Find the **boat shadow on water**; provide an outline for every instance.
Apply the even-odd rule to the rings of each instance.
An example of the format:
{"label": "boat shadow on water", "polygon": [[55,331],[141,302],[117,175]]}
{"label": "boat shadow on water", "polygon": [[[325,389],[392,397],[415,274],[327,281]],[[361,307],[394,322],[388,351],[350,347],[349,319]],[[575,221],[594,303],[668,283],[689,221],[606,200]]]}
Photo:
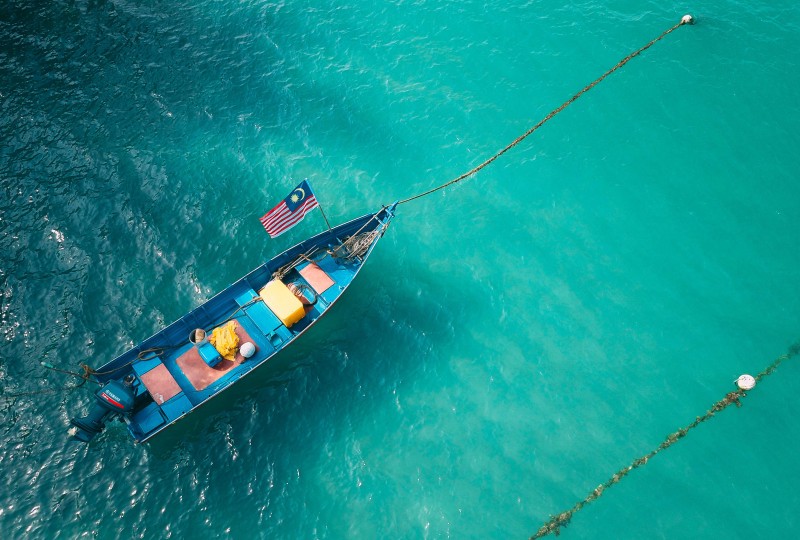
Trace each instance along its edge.
{"label": "boat shadow on water", "polygon": [[[329,317],[322,321],[297,344],[271,360],[270,364],[237,384],[236,389],[208,402],[197,414],[188,416],[174,426],[148,441],[146,447],[149,454],[158,459],[168,459],[181,449],[202,447],[209,456],[225,452],[226,437],[239,447],[252,445],[267,453],[286,451],[294,454],[306,445],[307,428],[299,427],[322,423],[337,432],[346,414],[334,414],[331,410],[345,405],[336,403],[344,396],[357,396],[362,385],[377,387],[380,380],[386,376],[387,366],[382,362],[364,362],[358,359],[369,357],[370,340],[365,340],[365,336],[392,336],[391,322],[387,317],[368,317],[376,308],[376,299],[355,293],[342,300]],[[395,369],[415,369],[411,363],[405,368],[394,359],[386,357],[383,362],[394,364]],[[371,406],[363,403],[364,410],[348,410],[353,416],[362,417]],[[400,344],[391,339],[384,347],[395,347]],[[354,403],[345,397],[349,408]]]}

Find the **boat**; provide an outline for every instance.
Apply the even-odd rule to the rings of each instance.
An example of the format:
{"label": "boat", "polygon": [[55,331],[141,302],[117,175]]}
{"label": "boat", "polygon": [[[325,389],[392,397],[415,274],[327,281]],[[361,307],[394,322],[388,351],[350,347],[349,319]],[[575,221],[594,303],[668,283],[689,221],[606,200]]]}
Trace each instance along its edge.
{"label": "boat", "polygon": [[292,247],[258,267],[182,317],[111,361],[91,372],[91,379],[100,386],[94,393],[94,403],[86,416],[71,418],[72,435],[75,440],[89,442],[114,418],[122,419],[135,442],[144,443],[223,392],[282,352],[320,319],[344,293],[363,266],[395,215],[396,203],[327,230]]}

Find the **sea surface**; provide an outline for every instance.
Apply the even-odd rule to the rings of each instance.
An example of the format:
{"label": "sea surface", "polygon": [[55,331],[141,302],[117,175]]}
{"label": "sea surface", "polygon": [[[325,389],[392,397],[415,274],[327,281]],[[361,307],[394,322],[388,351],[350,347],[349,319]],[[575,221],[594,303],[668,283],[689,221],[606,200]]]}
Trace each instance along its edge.
{"label": "sea surface", "polygon": [[[128,0],[5,0],[0,12],[0,538],[524,539],[732,391],[740,373],[758,373],[800,338],[800,6],[796,0],[631,1],[397,0],[392,1]],[[92,402],[90,385],[70,391],[76,380],[41,365],[76,371],[82,362],[98,367],[188,311],[275,254],[326,227],[318,211],[275,241],[267,236],[257,219],[307,177],[331,222],[342,222],[448,181],[487,159],[613,65],[679,21],[686,12],[696,17],[595,87],[482,172],[446,190],[406,204],[347,295],[285,355],[286,369],[265,368],[147,444],[136,446],[116,421],[87,446],[67,439],[68,421]],[[740,408],[728,407],[575,514],[560,538],[793,538],[800,529],[800,358],[791,358],[747,395]]]}

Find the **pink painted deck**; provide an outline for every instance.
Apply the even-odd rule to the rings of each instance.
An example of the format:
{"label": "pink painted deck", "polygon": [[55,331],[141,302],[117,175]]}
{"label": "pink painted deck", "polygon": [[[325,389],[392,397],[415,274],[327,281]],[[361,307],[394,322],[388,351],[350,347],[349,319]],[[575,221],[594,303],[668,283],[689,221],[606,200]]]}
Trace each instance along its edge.
{"label": "pink painted deck", "polygon": [[316,264],[312,262],[303,268],[299,270],[299,273],[319,295],[336,283]]}
{"label": "pink painted deck", "polygon": [[[178,358],[176,362],[196,390],[203,390],[223,376],[226,372],[244,361],[244,357],[237,351],[234,361],[230,361],[223,358],[218,365],[212,368],[206,364],[200,356],[197,347],[192,347],[188,351]],[[239,338],[240,345],[247,341],[252,342],[256,349],[256,355],[259,349],[258,346],[238,322],[235,327],[235,332]]]}
{"label": "pink painted deck", "polygon": [[152,397],[158,404],[162,404],[181,392],[181,388],[169,372],[165,365],[161,364],[139,377]]}

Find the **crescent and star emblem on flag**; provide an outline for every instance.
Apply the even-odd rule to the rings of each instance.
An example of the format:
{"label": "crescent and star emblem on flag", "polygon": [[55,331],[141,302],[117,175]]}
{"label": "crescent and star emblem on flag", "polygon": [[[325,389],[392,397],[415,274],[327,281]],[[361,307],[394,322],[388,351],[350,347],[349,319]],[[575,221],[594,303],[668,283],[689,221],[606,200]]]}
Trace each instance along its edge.
{"label": "crescent and star emblem on flag", "polygon": [[[295,191],[292,192],[291,196],[291,200],[294,204],[302,200],[305,196],[305,191],[301,188],[298,187]],[[299,191],[300,195],[297,195]]]}

